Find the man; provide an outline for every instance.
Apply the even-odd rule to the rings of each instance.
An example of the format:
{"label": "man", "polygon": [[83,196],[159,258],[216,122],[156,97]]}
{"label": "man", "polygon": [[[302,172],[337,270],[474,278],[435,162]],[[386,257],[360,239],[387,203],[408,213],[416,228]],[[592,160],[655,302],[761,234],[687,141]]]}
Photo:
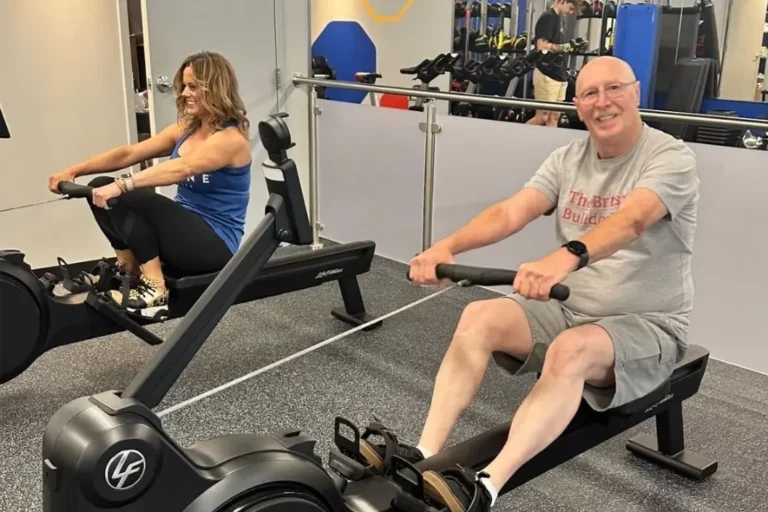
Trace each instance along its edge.
{"label": "man", "polygon": [[[570,43],[565,43],[563,22],[565,17],[574,12],[577,0],[555,0],[552,6],[541,15],[536,24],[534,36],[537,50],[552,52],[568,52],[572,50]],[[538,63],[533,73],[533,80],[534,96],[536,100],[542,101],[561,102],[565,100],[567,88],[567,59],[563,59],[563,65],[556,66],[552,64]],[[558,126],[560,113],[556,112],[537,110],[535,116],[529,120],[528,124],[552,126]]]}
{"label": "man", "polygon": [[[559,248],[542,259],[520,265],[511,296],[470,303],[463,313],[437,375],[431,404],[420,440],[415,447],[402,444],[387,430],[373,424],[368,431],[390,439],[389,448],[366,441],[360,445],[363,457],[380,469],[385,455],[397,454],[415,463],[442,450],[461,412],[472,402],[494,352],[508,353],[525,363],[515,375],[531,372],[542,373],[514,416],[507,443],[495,459],[477,475],[468,469],[455,469],[442,473],[424,472],[426,493],[453,512],[466,511],[474,494],[478,497],[470,512],[489,510],[506,481],[525,463],[555,440],[572,420],[583,399],[596,412],[614,408],[647,394],[668,378],[685,349],[693,296],[691,261],[699,195],[695,156],[684,143],[644,124],[639,113],[640,87],[629,65],[615,57],[598,57],[586,65],[578,77],[575,104],[590,136],[554,150],[520,192],[484,210],[468,224],[411,260],[410,279],[419,284],[436,284],[435,265],[454,262],[454,255],[502,241],[554,208]],[[562,282],[571,288],[570,298],[563,303],[547,299],[552,286]]]}

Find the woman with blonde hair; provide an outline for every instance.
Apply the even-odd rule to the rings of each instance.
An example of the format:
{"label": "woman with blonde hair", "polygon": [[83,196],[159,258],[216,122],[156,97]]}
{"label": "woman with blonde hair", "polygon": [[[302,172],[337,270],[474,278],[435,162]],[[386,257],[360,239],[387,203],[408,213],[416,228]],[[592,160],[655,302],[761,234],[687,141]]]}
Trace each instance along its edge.
{"label": "woman with blonde hair", "polygon": [[[163,267],[184,275],[214,272],[223,268],[238,248],[243,236],[247,206],[249,201],[251,154],[248,142],[249,124],[233,67],[223,56],[208,51],[188,56],[180,66],[174,79],[178,120],[151,138],[135,144],[121,146],[77,164],[49,177],[48,188],[56,194],[59,181],[74,181],[76,177],[116,171],[149,159],[170,156],[168,160],[126,178],[97,177],[88,184],[95,188],[89,202],[94,218],[116,253],[118,271],[131,276],[130,292],[126,298],[117,290],[110,291],[112,299],[131,310],[167,307],[168,293],[164,279]],[[172,199],[154,192],[154,187],[177,185],[177,195]],[[118,198],[115,207],[108,208],[107,200]]]}

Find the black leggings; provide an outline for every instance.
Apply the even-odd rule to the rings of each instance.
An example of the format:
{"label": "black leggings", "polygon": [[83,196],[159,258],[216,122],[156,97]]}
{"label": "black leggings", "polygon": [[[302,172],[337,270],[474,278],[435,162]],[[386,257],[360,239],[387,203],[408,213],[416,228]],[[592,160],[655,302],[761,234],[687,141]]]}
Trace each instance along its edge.
{"label": "black leggings", "polygon": [[[221,270],[233,255],[226,244],[200,216],[167,197],[150,190],[135,190],[118,196],[116,206],[108,210],[92,205],[92,199],[88,201],[96,221],[114,249],[119,250],[130,250],[140,265],[159,257],[167,271],[175,275],[185,275],[202,274]],[[113,177],[101,176],[90,181],[89,186],[98,187],[106,185],[114,181]]]}

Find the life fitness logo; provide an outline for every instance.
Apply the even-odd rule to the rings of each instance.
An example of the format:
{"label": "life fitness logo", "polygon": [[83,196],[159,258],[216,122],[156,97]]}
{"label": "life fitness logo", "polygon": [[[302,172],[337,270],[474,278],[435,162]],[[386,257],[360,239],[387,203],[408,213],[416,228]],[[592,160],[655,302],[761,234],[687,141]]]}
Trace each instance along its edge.
{"label": "life fitness logo", "polygon": [[128,449],[120,452],[111,458],[108,463],[105,470],[105,478],[108,485],[113,489],[119,491],[125,491],[135,486],[142,478],[147,467],[146,459],[143,454],[136,450],[132,449]]}
{"label": "life fitness logo", "polygon": [[[410,9],[415,0],[405,0],[397,13],[393,15],[385,15],[378,13],[376,9],[371,4],[371,0],[360,0],[364,8],[370,17],[377,22],[386,23],[398,23]],[[391,0],[386,0],[387,5],[391,3]]]}

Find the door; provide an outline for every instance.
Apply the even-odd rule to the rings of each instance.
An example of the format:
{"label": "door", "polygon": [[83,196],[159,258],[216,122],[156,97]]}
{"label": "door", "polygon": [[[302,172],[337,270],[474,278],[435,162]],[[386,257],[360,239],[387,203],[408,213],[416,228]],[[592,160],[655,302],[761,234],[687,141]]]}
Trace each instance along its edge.
{"label": "door", "polygon": [[[180,65],[188,55],[202,51],[219,52],[232,63],[238,78],[240,94],[245,104],[251,125],[251,146],[253,154],[251,200],[246,231],[262,219],[264,202],[267,196],[260,165],[267,156],[258,142],[257,124],[261,119],[276,111],[278,102],[276,72],[277,67],[276,50],[275,9],[274,0],[142,0],[145,60],[147,69],[151,134],[155,134],[177,120],[174,91],[162,85],[165,80],[171,82]],[[160,192],[171,197],[175,195],[175,186],[161,187]]]}
{"label": "door", "polygon": [[[133,107],[129,51],[124,42],[128,40],[125,1],[71,0],[64,2],[48,2],[40,0],[0,0],[0,102],[12,135],[11,139],[0,139],[0,209],[19,207],[56,198],[47,188],[48,176],[98,153],[135,141],[135,125],[128,115],[128,101]],[[34,267],[55,265],[58,255],[69,262],[96,259],[110,254],[110,247],[96,225],[85,201],[69,199],[0,213],[0,249],[17,249],[26,253],[28,262]],[[87,177],[77,181],[87,183]]]}
{"label": "door", "polygon": [[747,101],[755,101],[760,52],[765,28],[765,17],[768,6],[768,0],[738,0],[732,2],[730,18],[727,29],[726,46],[724,54],[720,96],[725,99]]}

